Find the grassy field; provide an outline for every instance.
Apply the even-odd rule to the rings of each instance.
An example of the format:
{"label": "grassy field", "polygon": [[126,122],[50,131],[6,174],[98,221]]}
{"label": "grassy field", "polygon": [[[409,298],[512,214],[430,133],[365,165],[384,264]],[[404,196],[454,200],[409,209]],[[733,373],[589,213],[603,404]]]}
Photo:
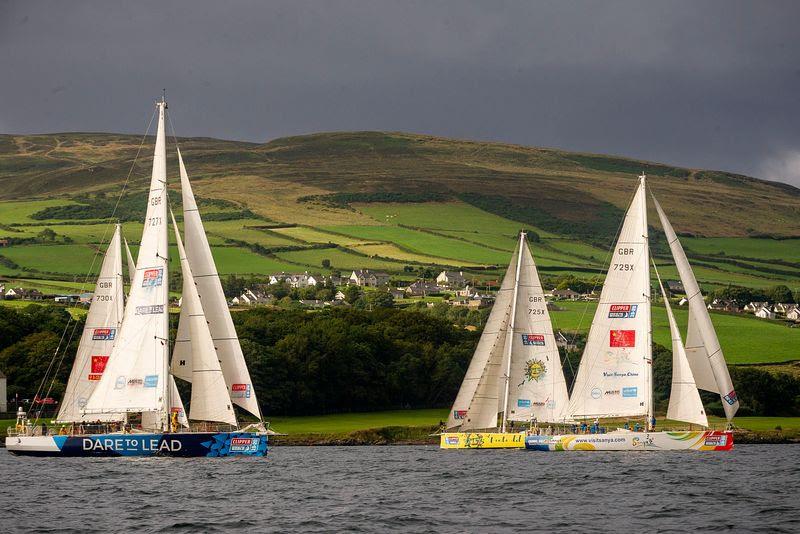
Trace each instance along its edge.
{"label": "grassy field", "polygon": [[733,257],[758,258],[764,260],[774,259],[800,263],[800,239],[791,239],[781,240],[754,238],[686,238],[680,238],[686,249],[692,253]]}
{"label": "grassy field", "polygon": [[[8,300],[0,300],[0,306],[15,308],[25,308],[32,305],[34,306],[53,305],[53,301],[30,301]],[[88,311],[88,308],[82,307],[66,307],[67,310],[73,318],[78,319],[87,315]]]}
{"label": "grassy field", "polygon": [[[773,363],[800,359],[800,328],[789,328],[784,323],[759,319],[749,315],[736,315],[717,313],[711,313],[711,317],[718,335],[726,360],[730,364]],[[556,304],[565,310],[551,312],[551,317],[555,328],[564,330],[586,332],[591,324],[597,303],[585,302],[569,302],[561,301]],[[669,330],[664,307],[653,307],[653,341],[671,349]],[[688,309],[673,306],[674,314],[685,337]]]}

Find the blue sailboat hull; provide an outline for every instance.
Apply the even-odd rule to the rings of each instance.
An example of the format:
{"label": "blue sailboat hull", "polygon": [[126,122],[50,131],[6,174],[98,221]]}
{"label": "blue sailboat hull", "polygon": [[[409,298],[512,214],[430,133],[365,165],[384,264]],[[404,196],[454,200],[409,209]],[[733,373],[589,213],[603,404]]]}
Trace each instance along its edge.
{"label": "blue sailboat hull", "polygon": [[16,455],[70,457],[162,456],[177,457],[266,456],[268,448],[268,435],[250,432],[188,432],[182,433],[128,434],[119,433],[67,436],[63,435],[45,436],[25,436],[7,437],[6,446],[9,452]]}

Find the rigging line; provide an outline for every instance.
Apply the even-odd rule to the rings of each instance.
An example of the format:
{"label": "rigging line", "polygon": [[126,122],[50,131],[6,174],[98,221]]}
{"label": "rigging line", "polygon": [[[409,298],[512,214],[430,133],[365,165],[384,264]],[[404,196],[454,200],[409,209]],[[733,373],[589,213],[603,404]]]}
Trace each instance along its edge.
{"label": "rigging line", "polygon": [[[132,162],[121,191],[117,199],[109,219],[113,220],[121,200],[125,193],[132,174],[153,121],[156,113],[154,109],[145,133],[142,137],[139,146]],[[49,365],[35,394],[37,395],[42,391],[53,365],[56,360],[69,327],[73,320],[71,313]],[[45,398],[49,397],[56,380],[68,348],[72,341],[78,324],[77,319],[73,325],[72,330],[53,374],[51,382],[44,397]],[[90,267],[81,284],[81,293],[83,293],[89,278],[94,268],[97,258],[100,253],[100,248],[99,246],[94,255]],[[108,223],[101,238],[101,244],[105,242],[108,231],[109,225],[114,223],[110,223]],[[34,426],[38,423],[39,415],[38,413],[34,421]]]}

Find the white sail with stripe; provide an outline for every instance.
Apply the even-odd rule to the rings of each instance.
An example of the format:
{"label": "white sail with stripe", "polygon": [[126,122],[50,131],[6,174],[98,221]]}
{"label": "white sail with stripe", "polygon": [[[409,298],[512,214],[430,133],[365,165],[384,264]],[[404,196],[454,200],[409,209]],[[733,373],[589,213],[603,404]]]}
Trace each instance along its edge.
{"label": "white sail with stripe", "polygon": [[147,209],[135,272],[120,331],[102,378],[86,405],[86,413],[147,412],[160,412],[161,427],[166,428],[169,402],[168,371],[169,332],[168,315],[168,259],[166,155],[164,123],[166,102],[157,103],[159,117]]}
{"label": "white sail with stripe", "polygon": [[[186,252],[216,350],[231,400],[245,410],[261,419],[261,415],[256,396],[236,331],[230,313],[192,189],[180,152],[178,151],[179,170],[180,170]],[[179,360],[192,358],[181,348],[178,353]]]}
{"label": "white sail with stripe", "polygon": [[603,417],[626,417],[649,415],[652,382],[651,378],[652,368],[649,257],[646,205],[645,179],[643,175],[625,218],[612,257],[571,395],[567,416],[572,419]]}
{"label": "white sail with stripe", "polygon": [[106,251],[95,287],[93,296],[66,389],[56,420],[60,422],[79,422],[91,420],[112,421],[122,420],[124,416],[119,413],[106,413],[88,416],[82,413],[90,396],[103,375],[118,334],[124,311],[124,291],[120,237],[121,231],[118,223]]}
{"label": "white sail with stripe", "polygon": [[[740,405],[732,382],[722,350],[698,284],[684,251],[672,226],[654,195],[654,203],[686,294],[690,316],[687,334],[687,358],[699,388],[719,393],[726,416],[729,421],[733,418]],[[713,375],[713,384],[710,380]]]}
{"label": "white sail with stripe", "polygon": [[458,429],[463,430],[490,429],[497,427],[498,412],[502,410],[502,389],[504,385],[503,377],[506,370],[503,366],[508,325],[510,318],[510,309],[514,291],[519,246],[517,246],[512,260],[503,279],[495,301],[455,401],[448,417],[447,429],[451,430]]}
{"label": "white sail with stripe", "polygon": [[224,422],[235,426],[237,422],[208,325],[180,234],[173,215],[171,214],[183,276],[182,317],[187,321],[192,359],[192,388],[189,418],[193,420]]}
{"label": "white sail with stripe", "polygon": [[509,392],[507,404],[507,419],[514,421],[562,422],[568,402],[567,388],[549,312],[536,266],[524,233],[520,237],[521,253],[514,324],[510,334],[511,347],[510,352]]}
{"label": "white sail with stripe", "polygon": [[666,309],[671,336],[672,354],[672,378],[668,409],[666,415],[669,420],[681,421],[708,427],[708,420],[693,375],[673,312],[662,283],[659,276],[658,282]]}

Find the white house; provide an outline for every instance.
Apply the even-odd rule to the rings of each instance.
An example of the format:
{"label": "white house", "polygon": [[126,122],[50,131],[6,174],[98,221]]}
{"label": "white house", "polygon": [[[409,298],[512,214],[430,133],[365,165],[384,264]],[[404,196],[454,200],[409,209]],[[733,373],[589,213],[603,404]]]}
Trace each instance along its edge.
{"label": "white house", "polygon": [[800,307],[794,307],[786,313],[786,319],[791,320],[796,322],[800,322]]}
{"label": "white house", "polygon": [[313,286],[317,285],[319,281],[316,277],[305,272],[306,273],[300,274],[289,275],[286,279],[287,283],[293,288],[301,288]]}
{"label": "white house", "polygon": [[462,272],[448,271],[444,270],[436,277],[436,283],[439,287],[450,288],[460,288],[467,284]]}
{"label": "white house", "polygon": [[362,270],[354,270],[348,280],[348,285],[355,285],[365,287],[379,287],[388,285],[390,277],[387,273],[381,272],[371,271],[367,269]]}
{"label": "white house", "polygon": [[796,304],[790,303],[776,303],[774,307],[774,311],[779,314],[785,314],[793,308],[796,307]]}
{"label": "white house", "polygon": [[278,284],[288,277],[287,276],[286,273],[282,272],[282,273],[270,275],[269,283],[270,285],[274,285]]}
{"label": "white house", "polygon": [[762,308],[769,306],[769,302],[751,302],[744,306],[743,311],[751,313],[755,313]]}
{"label": "white house", "polygon": [[334,297],[335,300],[338,301],[342,301],[346,299],[346,296],[341,290],[337,291]]}
{"label": "white house", "polygon": [[775,314],[772,309],[768,306],[763,306],[755,312],[755,316],[764,319],[775,319]]}

